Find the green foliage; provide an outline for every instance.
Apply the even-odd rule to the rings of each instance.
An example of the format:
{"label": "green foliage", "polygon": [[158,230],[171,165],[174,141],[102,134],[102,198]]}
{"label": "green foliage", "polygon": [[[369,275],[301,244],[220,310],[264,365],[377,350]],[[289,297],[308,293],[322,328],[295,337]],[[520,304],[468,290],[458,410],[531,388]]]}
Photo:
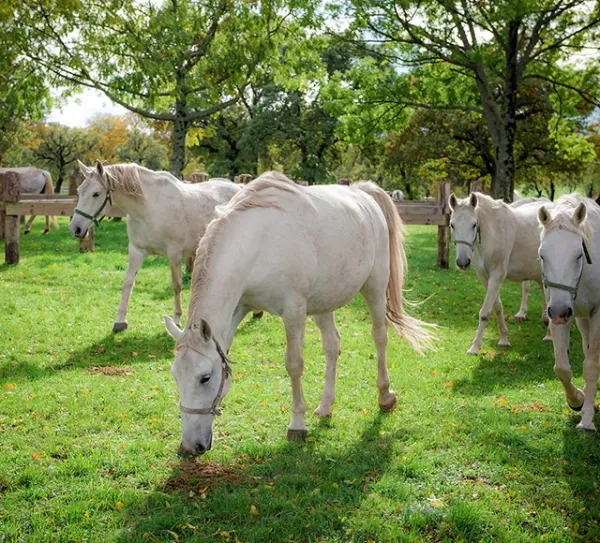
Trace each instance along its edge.
{"label": "green foliage", "polygon": [[[176,457],[181,426],[177,404],[177,388],[168,370],[173,360],[173,341],[163,329],[161,315],[173,311],[167,259],[149,258],[136,277],[127,333],[116,335],[110,332],[127,264],[125,223],[104,222],[96,234],[96,253],[81,254],[66,230],[68,219],[59,218],[61,229],[43,237],[41,221],[22,242],[20,265],[0,268],[0,313],[6,316],[0,336],[0,490],[0,538],[7,541],[198,542],[382,542],[452,541],[549,542],[595,541],[600,535],[600,459],[598,437],[574,429],[579,416],[567,408],[561,386],[554,375],[552,345],[541,341],[544,331],[538,321],[543,299],[537,288],[530,297],[530,322],[509,324],[511,349],[498,350],[496,328],[489,325],[481,357],[465,355],[477,323],[477,312],[485,291],[473,274],[436,269],[436,228],[408,227],[408,291],[411,301],[426,301],[411,311],[423,319],[440,324],[438,351],[417,356],[405,342],[391,335],[388,349],[391,383],[400,397],[396,413],[379,414],[375,383],[377,371],[367,309],[359,297],[336,314],[342,340],[336,403],[331,421],[307,420],[309,435],[305,442],[287,442],[285,435],[290,416],[290,386],[284,363],[285,334],[279,318],[243,321],[233,343],[234,383],[215,426],[213,450],[193,463]],[[317,327],[309,320],[306,332],[304,389],[309,410],[319,404],[325,361]],[[570,351],[576,384],[581,385],[582,341],[574,336]],[[506,284],[502,294],[506,312],[518,310],[520,284]],[[94,368],[122,370],[122,375],[104,375]],[[188,284],[183,292],[186,303],[190,294]]]}

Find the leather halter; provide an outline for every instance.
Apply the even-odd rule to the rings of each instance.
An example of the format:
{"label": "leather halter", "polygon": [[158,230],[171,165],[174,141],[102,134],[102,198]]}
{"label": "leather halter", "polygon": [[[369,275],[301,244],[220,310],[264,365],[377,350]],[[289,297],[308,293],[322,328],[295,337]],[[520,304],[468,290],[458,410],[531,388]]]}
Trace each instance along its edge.
{"label": "leather halter", "polygon": [[454,242],[455,246],[459,244],[462,244],[467,246],[472,249],[474,249],[475,245],[476,240],[477,241],[481,244],[481,232],[479,224],[478,223],[475,237],[471,243],[463,240],[458,240],[454,239]]}
{"label": "leather halter", "polygon": [[[216,395],[210,407],[208,408],[190,408],[183,406],[180,402],[179,407],[182,412],[187,414],[206,415],[212,415],[219,416],[222,412],[220,405],[222,399],[221,396],[224,386],[226,380],[231,374],[230,362],[217,341],[213,337],[221,362],[221,381]],[[181,346],[189,348],[201,354],[200,351],[189,345]]]}
{"label": "leather halter", "polygon": [[[574,301],[577,297],[577,293],[580,282],[583,274],[584,267],[582,264],[581,272],[575,286],[565,285],[560,283],[556,283],[548,280],[544,274],[542,274],[542,282],[545,287],[555,288],[561,290],[569,292],[572,296]],[[585,257],[588,264],[591,265],[592,261],[588,250],[584,240],[582,240],[582,246]]]}
{"label": "leather halter", "polygon": [[95,215],[90,215],[76,208],[74,209],[74,213],[82,216],[88,219],[93,221],[94,224],[98,227],[106,215],[102,215],[98,221],[98,218],[102,212],[108,202],[112,205],[112,200],[110,194],[110,190],[107,189],[106,197],[105,197],[104,201],[101,206],[94,214]]}

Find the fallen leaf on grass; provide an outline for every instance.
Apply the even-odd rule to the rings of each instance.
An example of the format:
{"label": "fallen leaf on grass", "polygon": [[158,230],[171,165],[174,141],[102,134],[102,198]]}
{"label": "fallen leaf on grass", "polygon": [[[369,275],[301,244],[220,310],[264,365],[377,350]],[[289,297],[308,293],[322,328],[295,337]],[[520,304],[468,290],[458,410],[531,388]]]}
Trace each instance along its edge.
{"label": "fallen leaf on grass", "polygon": [[111,376],[116,376],[131,375],[135,372],[129,368],[125,367],[103,366],[99,367],[93,366],[87,369],[87,372],[93,374]]}

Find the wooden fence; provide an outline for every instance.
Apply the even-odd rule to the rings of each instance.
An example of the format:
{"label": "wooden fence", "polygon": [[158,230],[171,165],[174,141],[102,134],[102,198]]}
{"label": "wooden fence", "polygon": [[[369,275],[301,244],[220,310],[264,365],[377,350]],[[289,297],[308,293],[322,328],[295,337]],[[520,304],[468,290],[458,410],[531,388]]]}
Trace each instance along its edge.
{"label": "wooden fence", "polygon": [[[19,216],[36,215],[72,216],[77,203],[76,196],[59,194],[47,195],[20,195],[20,186],[17,175],[13,173],[0,174],[0,239],[5,239],[5,263],[10,264],[17,264],[20,256],[20,239]],[[410,225],[430,225],[438,227],[438,249],[437,264],[441,267],[447,269],[449,265],[449,247],[450,243],[448,202],[450,191],[450,181],[443,181],[439,184],[437,200],[413,201],[409,200],[395,201],[396,206],[405,224]],[[85,239],[80,240],[80,252],[94,251],[94,227],[91,226]],[[124,217],[125,213],[113,205],[107,214],[108,217]],[[251,176],[242,173],[243,177],[237,182],[248,182]],[[189,258],[186,264],[188,272],[192,269],[193,261]]]}

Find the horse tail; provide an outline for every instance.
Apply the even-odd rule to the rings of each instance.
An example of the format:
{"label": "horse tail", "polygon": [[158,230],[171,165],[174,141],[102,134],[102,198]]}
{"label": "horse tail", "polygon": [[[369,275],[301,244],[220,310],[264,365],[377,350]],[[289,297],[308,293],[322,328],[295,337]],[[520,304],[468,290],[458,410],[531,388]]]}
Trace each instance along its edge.
{"label": "horse tail", "polygon": [[373,182],[362,182],[355,185],[374,199],[384,214],[388,229],[390,264],[390,273],[386,293],[386,317],[388,322],[400,336],[405,338],[416,351],[422,352],[424,348],[429,348],[435,338],[429,329],[436,327],[410,316],[405,310],[406,301],[403,295],[403,288],[407,270],[407,261],[404,246],[404,225],[393,201],[387,193]]}
{"label": "horse tail", "polygon": [[[42,171],[45,182],[43,192],[45,194],[54,194],[54,188],[52,183],[52,179],[50,173],[46,171]],[[55,216],[50,216],[50,220],[52,221],[54,227],[58,230],[59,226],[57,220]]]}

